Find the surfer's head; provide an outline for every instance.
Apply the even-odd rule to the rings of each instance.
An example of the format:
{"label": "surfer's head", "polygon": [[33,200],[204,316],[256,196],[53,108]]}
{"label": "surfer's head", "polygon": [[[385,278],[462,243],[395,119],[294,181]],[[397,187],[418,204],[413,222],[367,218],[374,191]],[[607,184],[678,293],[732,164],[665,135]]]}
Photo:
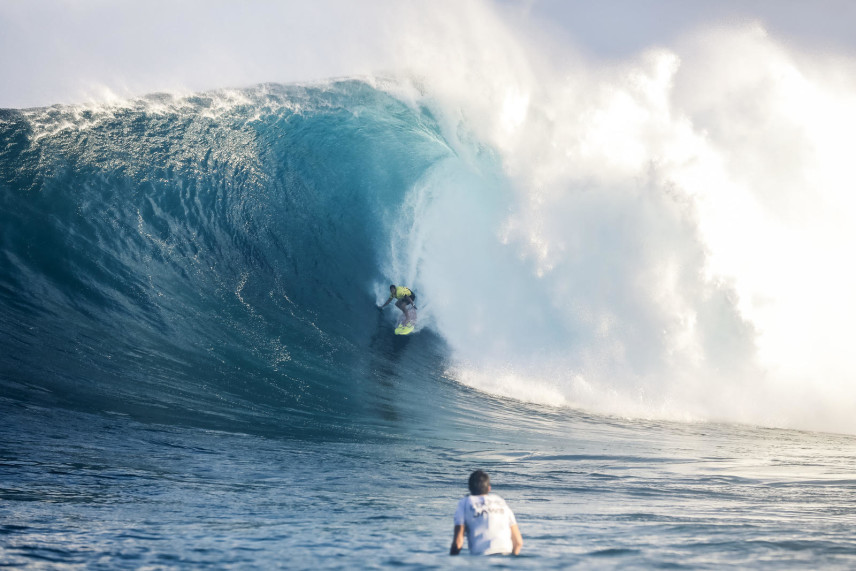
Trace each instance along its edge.
{"label": "surfer's head", "polygon": [[476,470],[469,476],[468,486],[469,490],[472,495],[487,495],[490,491],[490,480],[488,474],[481,470]]}
{"label": "surfer's head", "polygon": [[393,293],[395,293],[397,288],[396,287],[394,284],[391,284],[389,287],[390,291]]}

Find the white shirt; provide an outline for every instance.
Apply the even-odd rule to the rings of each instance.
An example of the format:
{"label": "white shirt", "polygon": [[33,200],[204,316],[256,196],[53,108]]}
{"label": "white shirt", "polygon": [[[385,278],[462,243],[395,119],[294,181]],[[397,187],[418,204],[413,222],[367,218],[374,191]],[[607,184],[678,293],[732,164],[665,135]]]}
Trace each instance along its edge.
{"label": "white shirt", "polygon": [[471,554],[508,554],[512,552],[511,526],[517,525],[516,519],[513,513],[502,498],[495,494],[472,496],[463,497],[459,502],[454,517],[454,525],[466,525],[469,550]]}

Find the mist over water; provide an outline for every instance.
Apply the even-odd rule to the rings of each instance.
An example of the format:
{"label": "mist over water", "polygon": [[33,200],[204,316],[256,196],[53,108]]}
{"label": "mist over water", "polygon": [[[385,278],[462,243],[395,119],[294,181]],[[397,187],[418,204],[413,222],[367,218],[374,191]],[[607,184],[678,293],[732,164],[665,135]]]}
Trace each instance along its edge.
{"label": "mist over water", "polygon": [[540,52],[497,18],[481,13],[461,20],[475,26],[445,22],[449,42],[410,42],[401,56],[421,90],[416,100],[435,109],[461,162],[413,189],[398,231],[411,245],[394,245],[390,272],[422,287],[433,324],[454,349],[450,376],[480,389],[520,399],[623,415],[722,420],[851,432],[854,365],[845,346],[856,309],[850,295],[856,279],[847,258],[854,236],[852,193],[854,179],[847,156],[856,126],[856,86],[852,59],[802,53],[775,40],[759,24],[702,30],[669,49],[657,48],[619,62],[593,64],[578,58],[566,66],[547,65]]}

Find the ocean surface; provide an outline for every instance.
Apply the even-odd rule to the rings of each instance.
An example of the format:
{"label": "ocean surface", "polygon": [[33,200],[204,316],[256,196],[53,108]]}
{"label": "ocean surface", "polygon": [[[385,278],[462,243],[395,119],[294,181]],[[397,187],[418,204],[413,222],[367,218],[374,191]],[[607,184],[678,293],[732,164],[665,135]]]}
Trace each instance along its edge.
{"label": "ocean surface", "polygon": [[[853,568],[856,563],[856,437],[847,430],[818,432],[816,419],[848,420],[848,404],[821,391],[781,389],[754,356],[756,330],[740,309],[733,284],[705,275],[705,248],[694,211],[659,176],[596,177],[583,156],[560,155],[564,176],[516,162],[509,152],[542,144],[531,136],[514,149],[487,135],[470,108],[450,106],[417,82],[362,78],[303,85],[271,84],[187,95],[157,94],[123,101],[0,111],[0,565],[15,568],[506,568]],[[525,544],[521,557],[449,557],[453,512],[474,469],[484,469],[517,516]],[[418,294],[419,326],[410,337],[393,335],[397,308],[378,309],[390,282],[411,287]]]}

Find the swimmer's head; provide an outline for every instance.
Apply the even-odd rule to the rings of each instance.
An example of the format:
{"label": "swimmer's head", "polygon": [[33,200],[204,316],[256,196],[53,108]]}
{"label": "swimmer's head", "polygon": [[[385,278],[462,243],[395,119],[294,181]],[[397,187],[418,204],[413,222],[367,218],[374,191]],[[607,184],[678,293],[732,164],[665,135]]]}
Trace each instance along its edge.
{"label": "swimmer's head", "polygon": [[485,495],[489,493],[491,488],[490,485],[490,480],[488,474],[481,470],[476,470],[470,475],[468,483],[469,490],[472,495]]}

